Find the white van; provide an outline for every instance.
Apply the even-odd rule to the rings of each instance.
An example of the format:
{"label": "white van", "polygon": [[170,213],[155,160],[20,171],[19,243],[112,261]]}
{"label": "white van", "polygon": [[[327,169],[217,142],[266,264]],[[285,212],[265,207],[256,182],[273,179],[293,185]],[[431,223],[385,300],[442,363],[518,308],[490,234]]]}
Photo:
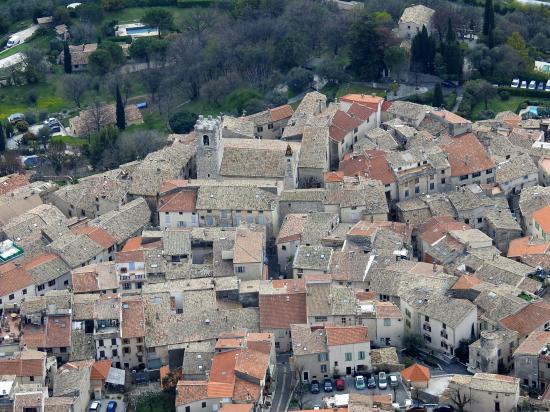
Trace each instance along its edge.
{"label": "white van", "polygon": [[527,81],[522,81],[521,84],[520,88],[523,89],[527,89]]}
{"label": "white van", "polygon": [[20,40],[18,36],[11,36],[6,44],[6,48],[10,48],[20,43]]}
{"label": "white van", "polygon": [[535,90],[536,88],[536,83],[537,85],[536,81],[532,80],[529,84],[529,90]]}
{"label": "white van", "polygon": [[514,88],[518,88],[520,83],[520,79],[516,78],[515,80],[514,78],[511,84],[511,87]]}

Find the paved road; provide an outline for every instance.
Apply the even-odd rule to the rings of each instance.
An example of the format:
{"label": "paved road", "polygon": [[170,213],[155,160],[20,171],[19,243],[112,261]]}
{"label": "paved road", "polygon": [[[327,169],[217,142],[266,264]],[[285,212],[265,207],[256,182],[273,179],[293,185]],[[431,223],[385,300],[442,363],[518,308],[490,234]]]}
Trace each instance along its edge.
{"label": "paved road", "polygon": [[[0,53],[0,69],[9,67],[19,63],[24,58],[23,53],[19,52],[5,58],[2,57]],[[11,34],[10,37],[17,36],[20,40],[20,44],[24,43],[28,38],[32,36],[39,27],[38,25],[33,25],[25,29],[15,33]]]}
{"label": "paved road", "polygon": [[[17,134],[12,137],[8,139],[7,138],[6,148],[9,150],[14,150],[18,149],[18,141],[22,139],[23,134]],[[36,124],[29,127],[29,131],[36,135],[39,129],[45,125],[42,124]],[[61,132],[56,133],[52,134],[52,136],[56,136],[69,135],[67,130],[66,130],[64,126],[61,127]]]}
{"label": "paved road", "polygon": [[274,390],[270,412],[281,412],[286,411],[289,403],[292,392],[292,376],[289,364],[289,355],[279,355],[277,358],[277,371],[275,391]]}
{"label": "paved road", "polygon": [[34,34],[34,33],[39,27],[40,26],[36,24],[29,27],[28,28],[12,34],[10,37],[13,36],[18,36],[21,42],[22,43]]}
{"label": "paved road", "polygon": [[17,64],[21,62],[24,58],[24,57],[23,53],[19,52],[16,53],[0,60],[0,69],[7,68]]}

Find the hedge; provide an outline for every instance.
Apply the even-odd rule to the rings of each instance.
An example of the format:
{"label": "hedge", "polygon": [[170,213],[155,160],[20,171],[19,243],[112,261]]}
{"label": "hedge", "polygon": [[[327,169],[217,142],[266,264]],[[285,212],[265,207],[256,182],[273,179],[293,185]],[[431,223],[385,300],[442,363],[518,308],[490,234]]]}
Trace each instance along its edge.
{"label": "hedge", "polygon": [[532,97],[550,99],[550,92],[535,90],[524,89],[520,88],[504,87],[498,87],[499,91],[503,90],[509,92],[511,96],[512,94],[513,96]]}
{"label": "hedge", "polygon": [[132,42],[132,37],[130,36],[112,36],[105,39],[105,40],[117,43],[124,43],[131,44]]}
{"label": "hedge", "polygon": [[177,6],[181,8],[188,8],[205,7],[203,8],[209,7],[214,4],[217,0],[178,0],[177,2]]}

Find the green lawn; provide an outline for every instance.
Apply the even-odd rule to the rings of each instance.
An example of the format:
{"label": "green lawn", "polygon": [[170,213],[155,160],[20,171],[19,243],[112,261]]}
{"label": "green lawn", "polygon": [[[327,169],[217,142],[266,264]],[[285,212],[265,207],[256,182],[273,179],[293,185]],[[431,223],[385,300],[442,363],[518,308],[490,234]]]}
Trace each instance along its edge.
{"label": "green lawn", "polygon": [[[529,98],[522,96],[512,96],[507,100],[502,100],[497,96],[493,98],[488,100],[487,108],[495,113],[495,114],[504,111],[511,111],[516,112],[516,110],[521,103],[528,100],[531,100],[550,105],[550,98],[545,99],[541,98]],[[479,101],[475,106],[472,111],[472,120],[479,120],[481,111],[485,110],[485,106],[483,101]]]}
{"label": "green lawn", "polygon": [[[67,101],[63,98],[60,82],[55,75],[50,75],[46,81],[38,84],[5,87],[0,89],[0,119],[3,119],[15,112],[37,112],[45,111],[50,113],[54,112],[58,112],[66,108],[73,107],[72,103]],[[32,96],[37,96],[36,104],[32,103]]]}
{"label": "green lawn", "polygon": [[86,139],[70,136],[53,136],[51,139],[52,142],[62,142],[69,146],[75,147],[79,147],[82,146],[87,143]]}
{"label": "green lawn", "polygon": [[330,84],[324,87],[320,92],[327,95],[329,97],[340,97],[345,95],[354,93],[357,94],[374,94],[378,96],[385,96],[386,92],[384,89],[373,88],[363,84],[359,83],[345,83],[341,85],[336,85]]}

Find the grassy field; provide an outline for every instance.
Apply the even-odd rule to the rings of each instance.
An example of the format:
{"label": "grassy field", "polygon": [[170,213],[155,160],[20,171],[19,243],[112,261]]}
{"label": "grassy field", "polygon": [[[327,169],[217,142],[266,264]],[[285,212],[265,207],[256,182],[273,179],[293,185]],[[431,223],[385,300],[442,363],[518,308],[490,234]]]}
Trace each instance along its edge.
{"label": "grassy field", "polygon": [[164,392],[160,392],[154,396],[150,396],[145,399],[137,404],[136,408],[136,412],[175,412],[175,395],[170,393]]}
{"label": "grassy field", "polygon": [[75,147],[79,147],[82,146],[87,143],[86,139],[70,136],[53,136],[51,139],[52,142],[62,142],[69,146]]}

